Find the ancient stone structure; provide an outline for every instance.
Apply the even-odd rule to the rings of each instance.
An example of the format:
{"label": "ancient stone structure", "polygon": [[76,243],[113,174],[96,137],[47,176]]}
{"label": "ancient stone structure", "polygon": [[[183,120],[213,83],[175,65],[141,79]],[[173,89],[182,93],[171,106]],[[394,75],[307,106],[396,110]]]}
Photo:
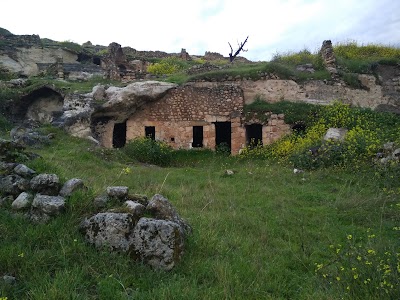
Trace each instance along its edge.
{"label": "ancient stone structure", "polygon": [[[96,247],[119,252],[127,252],[131,258],[141,261],[156,269],[171,270],[180,260],[183,254],[186,239],[192,232],[192,228],[177,212],[169,200],[157,193],[148,201],[147,196],[136,194],[130,194],[127,186],[110,186],[106,188],[107,194],[96,197],[93,202],[96,209],[104,209],[108,202],[124,203],[124,207],[118,206],[96,214],[83,220],[79,229],[84,234],[86,241]],[[0,140],[0,209],[7,209],[12,213],[24,215],[33,223],[46,223],[52,219],[64,213],[68,204],[70,197],[76,190],[88,190],[81,178],[74,178],[69,180],[61,187],[57,174],[39,174],[25,165],[13,162],[14,160],[10,152],[18,153],[20,158],[24,152],[24,148],[6,140]],[[101,205],[97,199],[102,198]]]}
{"label": "ancient stone structure", "polygon": [[322,57],[324,64],[326,68],[331,74],[335,74],[337,73],[336,66],[336,58],[334,54],[333,48],[331,40],[324,40],[320,52],[320,54]]}
{"label": "ancient stone structure", "polygon": [[182,48],[181,51],[180,55],[179,56],[180,59],[185,60],[189,60],[191,59],[190,56],[186,50],[187,49]]}
{"label": "ancient stone structure", "polygon": [[191,84],[171,90],[160,100],[144,106],[128,118],[126,122],[126,137],[127,141],[137,137],[148,136],[158,140],[163,140],[176,149],[183,148],[207,148],[214,149],[220,145],[229,146],[232,154],[236,154],[249,143],[251,138],[255,138],[261,142],[267,144],[288,132],[289,127],[285,125],[282,118],[278,120],[276,115],[268,121],[253,123],[249,121],[246,125],[243,118],[244,100],[242,90],[234,84],[225,84],[215,85],[199,84]]}
{"label": "ancient stone structure", "polygon": [[111,43],[108,47],[108,54],[102,60],[102,68],[107,70],[107,76],[111,79],[117,80],[128,79],[132,79],[129,77],[134,77],[133,70],[131,70],[128,62],[120,44],[115,43]]}

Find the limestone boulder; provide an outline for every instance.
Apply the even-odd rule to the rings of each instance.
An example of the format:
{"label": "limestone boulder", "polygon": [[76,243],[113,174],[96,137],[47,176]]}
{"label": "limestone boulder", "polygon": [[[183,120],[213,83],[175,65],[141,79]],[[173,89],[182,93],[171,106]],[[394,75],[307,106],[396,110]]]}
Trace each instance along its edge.
{"label": "limestone boulder", "polygon": [[49,216],[54,216],[58,215],[62,212],[64,211],[65,207],[65,198],[64,198],[60,196],[51,196],[39,194],[36,194],[35,198],[33,199],[32,206],[33,212],[43,213]]}
{"label": "limestone boulder", "polygon": [[17,174],[25,178],[27,178],[31,177],[36,174],[36,173],[37,172],[23,164],[18,164],[13,170],[15,174]]}
{"label": "limestone boulder", "polygon": [[64,99],[63,113],[60,119],[60,125],[69,133],[74,136],[84,138],[90,137],[92,134],[90,126],[91,126],[91,114],[93,113],[95,104],[93,100],[93,93],[83,94],[75,93],[71,93],[66,95]]}
{"label": "limestone boulder", "polygon": [[13,172],[14,168],[19,164],[15,163],[9,163],[1,161],[0,162],[0,172],[4,175],[8,175]]}
{"label": "limestone boulder", "polygon": [[94,207],[99,208],[103,208],[107,206],[107,204],[110,200],[110,199],[107,194],[104,194],[96,196],[94,200],[93,201]]}
{"label": "limestone boulder", "polygon": [[105,99],[106,97],[105,90],[105,86],[99,84],[93,87],[91,95],[92,95],[93,99],[97,101],[101,101]]}
{"label": "limestone boulder", "polygon": [[132,214],[124,213],[113,213],[110,212],[106,213],[99,213],[83,221],[80,226],[80,230],[84,235],[87,242],[93,245],[97,248],[105,248],[112,251],[117,251],[126,252],[131,248],[133,241],[133,231],[136,221]]}
{"label": "limestone boulder", "polygon": [[185,235],[189,235],[191,232],[191,227],[183,220],[169,201],[168,199],[159,194],[155,194],[151,199],[148,204],[146,208],[147,212],[148,212],[156,219],[171,221],[179,225],[180,231]]}
{"label": "limestone boulder", "polygon": [[42,135],[33,129],[22,126],[18,126],[11,129],[10,134],[11,139],[18,144],[24,147],[25,146],[35,146],[46,145],[50,143],[50,139],[49,136]]}
{"label": "limestone boulder", "polygon": [[76,178],[74,178],[69,180],[64,184],[59,193],[60,196],[65,197],[71,196],[74,191],[86,188],[82,179]]}
{"label": "limestone boulder", "polygon": [[179,261],[183,253],[184,245],[184,236],[182,233],[178,224],[170,221],[145,218],[141,218],[135,227],[133,234],[133,246],[137,258],[154,268],[165,270],[171,270]]}
{"label": "limestone boulder", "polygon": [[36,192],[39,193],[46,195],[50,195],[53,196],[58,195],[60,188],[60,182],[59,177],[55,174],[40,174],[31,179],[30,184],[31,189]]}
{"label": "limestone boulder", "polygon": [[31,194],[24,192],[22,192],[12,203],[11,207],[15,210],[21,210],[26,209],[30,207],[32,202],[32,198],[33,198]]}
{"label": "limestone boulder", "polygon": [[128,210],[134,215],[140,218],[141,217],[144,215],[146,208],[145,206],[137,202],[131,201],[133,200],[128,200],[127,202],[126,200],[124,204]]}
{"label": "limestone boulder", "polygon": [[16,196],[20,194],[20,193],[28,190],[30,186],[29,182],[30,181],[20,176],[15,174],[11,174],[3,177],[0,177],[0,192],[4,195],[11,195]]}
{"label": "limestone boulder", "polygon": [[107,187],[106,192],[107,190],[107,195],[112,198],[125,199],[123,198],[127,197],[129,191],[128,187],[124,186],[109,186],[111,187]]}
{"label": "limestone boulder", "polygon": [[330,140],[339,141],[343,141],[348,131],[348,129],[344,128],[329,128],[325,135],[323,139],[326,141]]}

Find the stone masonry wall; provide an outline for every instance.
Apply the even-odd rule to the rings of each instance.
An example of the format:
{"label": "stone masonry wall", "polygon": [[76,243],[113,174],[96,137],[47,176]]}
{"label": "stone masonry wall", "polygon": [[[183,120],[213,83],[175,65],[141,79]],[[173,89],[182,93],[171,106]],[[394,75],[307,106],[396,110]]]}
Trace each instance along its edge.
{"label": "stone masonry wall", "polygon": [[240,119],[243,109],[244,102],[241,89],[234,85],[205,86],[187,85],[170,91],[162,100],[145,105],[127,120],[127,140],[145,135],[145,126],[155,126],[155,139],[167,142],[175,149],[183,148],[187,149],[190,148],[193,141],[193,126],[203,126],[203,147],[215,149],[215,126],[212,122],[231,122],[232,133],[231,140],[232,153],[238,153],[245,139],[245,132]]}
{"label": "stone masonry wall", "polygon": [[[379,84],[374,76],[362,74],[358,78],[364,89],[356,89],[346,86],[342,83],[328,84],[323,81],[319,80],[308,81],[304,83],[300,84],[292,80],[260,80],[256,81],[244,80],[237,83],[243,90],[246,105],[252,103],[257,95],[269,102],[276,102],[281,100],[298,101],[326,104],[336,100],[340,100],[344,102],[355,106],[368,107],[373,109],[382,104],[394,104],[399,97],[400,93],[389,93],[384,91],[388,89],[385,84],[383,85]],[[400,90],[400,83],[397,88],[391,86],[392,90]],[[397,82],[391,81],[392,85]]]}
{"label": "stone masonry wall", "polygon": [[[145,126],[155,126],[155,140],[163,140],[176,149],[192,149],[193,137],[193,126],[203,126],[203,147],[215,150],[216,142],[216,129],[215,122],[231,122],[231,154],[238,154],[241,149],[246,146],[246,125],[255,123],[263,125],[262,130],[262,140],[264,145],[272,143],[290,131],[290,126],[284,123],[284,115],[269,114],[267,120],[263,122],[259,120],[244,120],[243,111],[244,101],[242,89],[234,84],[215,84],[197,83],[183,86],[170,91],[164,98],[159,101],[147,104],[134,113],[127,121],[127,141],[139,137],[145,136]],[[106,139],[108,140],[112,137],[108,134]]]}

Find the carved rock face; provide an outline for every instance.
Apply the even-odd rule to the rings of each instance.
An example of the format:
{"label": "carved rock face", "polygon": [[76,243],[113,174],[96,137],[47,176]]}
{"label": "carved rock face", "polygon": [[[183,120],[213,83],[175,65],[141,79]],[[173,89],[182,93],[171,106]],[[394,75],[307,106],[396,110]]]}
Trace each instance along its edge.
{"label": "carved rock face", "polygon": [[132,83],[123,88],[115,87],[109,87],[106,91],[106,102],[100,107],[98,107],[94,113],[95,117],[102,116],[111,116],[116,118],[119,120],[125,120],[130,115],[135,112],[137,108],[150,101],[156,101],[165,95],[167,91],[177,86],[176,84],[153,81],[146,81],[144,82],[138,82]]}

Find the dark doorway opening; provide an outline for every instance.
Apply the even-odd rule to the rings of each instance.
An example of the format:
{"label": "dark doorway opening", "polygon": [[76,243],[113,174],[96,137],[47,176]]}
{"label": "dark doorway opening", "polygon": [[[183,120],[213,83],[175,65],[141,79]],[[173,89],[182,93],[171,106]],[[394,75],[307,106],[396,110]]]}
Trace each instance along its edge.
{"label": "dark doorway opening", "polygon": [[246,141],[248,146],[252,148],[257,146],[258,145],[262,145],[262,125],[260,124],[251,124],[245,126],[246,130]]}
{"label": "dark doorway opening", "polygon": [[124,123],[116,123],[114,124],[113,137],[113,147],[116,148],[121,148],[125,146],[126,142],[126,122],[122,122]]}
{"label": "dark doorway opening", "polygon": [[192,147],[196,148],[200,148],[203,147],[203,126],[193,126],[193,140]]}
{"label": "dark doorway opening", "polygon": [[218,148],[227,147],[227,148],[231,149],[231,122],[215,122],[216,138],[216,147]]}
{"label": "dark doorway opening", "polygon": [[93,64],[101,66],[99,65],[101,65],[101,61],[100,57],[93,57],[92,61],[93,63]]}
{"label": "dark doorway opening", "polygon": [[145,126],[145,137],[149,138],[153,140],[155,140],[155,127],[153,126]]}
{"label": "dark doorway opening", "polygon": [[124,76],[127,72],[127,70],[126,66],[121,64],[122,65],[118,65],[120,76]]}

